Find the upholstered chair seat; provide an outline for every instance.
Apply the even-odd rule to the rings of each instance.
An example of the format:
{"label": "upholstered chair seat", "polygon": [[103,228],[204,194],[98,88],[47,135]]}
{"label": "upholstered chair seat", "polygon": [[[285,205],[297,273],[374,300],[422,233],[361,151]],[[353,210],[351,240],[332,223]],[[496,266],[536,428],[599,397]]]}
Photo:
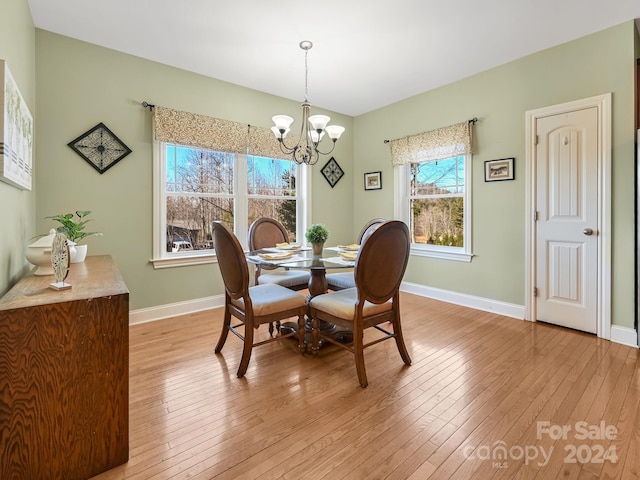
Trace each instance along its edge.
{"label": "upholstered chair seat", "polygon": [[[305,297],[290,290],[274,284],[267,284],[249,287],[249,297],[251,298],[252,308],[254,316],[265,316],[277,314],[280,312],[305,306]],[[243,297],[230,300],[234,306],[245,311],[246,305]]]}
{"label": "upholstered chair seat", "polygon": [[[313,298],[312,302],[313,307],[335,317],[343,319],[348,322],[353,322],[355,317],[355,311],[358,301],[358,296],[357,287],[336,291],[330,295],[321,295]],[[366,317],[375,315],[391,311],[393,305],[390,299],[389,301],[379,304],[374,304],[365,300],[362,315]]]}
{"label": "upholstered chair seat", "polygon": [[326,274],[327,283],[329,290],[337,291],[340,290],[354,288],[355,286],[355,281],[354,276],[352,270],[347,272],[331,273]]}
{"label": "upholstered chair seat", "polygon": [[307,288],[310,276],[309,271],[297,270],[292,270],[278,269],[259,275],[257,279],[259,285],[275,284],[294,290],[299,290]]}

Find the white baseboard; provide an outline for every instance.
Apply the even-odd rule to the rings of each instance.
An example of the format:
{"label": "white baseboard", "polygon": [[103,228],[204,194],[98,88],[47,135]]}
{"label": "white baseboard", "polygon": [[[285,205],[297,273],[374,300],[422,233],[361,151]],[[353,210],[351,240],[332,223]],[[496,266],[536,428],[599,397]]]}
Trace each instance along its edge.
{"label": "white baseboard", "polygon": [[[499,314],[519,319],[524,319],[524,307],[508,303],[435,288],[407,282],[403,282],[401,286],[402,291],[459,305]],[[218,295],[204,298],[130,311],[130,325],[139,324],[171,317],[193,313],[208,309],[224,306],[224,295]]]}
{"label": "white baseboard", "polygon": [[171,317],[193,313],[205,310],[224,306],[224,295],[215,295],[217,296],[206,297],[198,299],[153,307],[135,310],[130,311],[129,320],[129,325],[139,324]]}
{"label": "white baseboard", "polygon": [[611,341],[613,342],[622,344],[638,348],[638,338],[636,330],[632,328],[625,327],[613,325],[611,327]]}
{"label": "white baseboard", "polygon": [[[449,291],[408,282],[403,282],[401,286],[402,291],[458,305],[494,313],[519,319],[524,319],[524,306],[502,302],[490,299]],[[636,329],[612,325],[610,341],[633,347],[638,348],[638,339]]]}
{"label": "white baseboard", "polygon": [[[426,286],[409,282],[402,282],[401,291],[458,305],[498,314],[518,319],[524,320],[525,306],[475,296]],[[204,298],[130,311],[130,325],[139,324],[171,317],[193,313],[209,309],[222,307],[224,303],[224,294]],[[610,341],[638,348],[636,329],[612,325]]]}
{"label": "white baseboard", "polygon": [[475,296],[426,286],[409,282],[402,282],[401,287],[401,291],[418,295],[458,305],[498,314],[522,320],[525,318],[525,310],[524,306]]}

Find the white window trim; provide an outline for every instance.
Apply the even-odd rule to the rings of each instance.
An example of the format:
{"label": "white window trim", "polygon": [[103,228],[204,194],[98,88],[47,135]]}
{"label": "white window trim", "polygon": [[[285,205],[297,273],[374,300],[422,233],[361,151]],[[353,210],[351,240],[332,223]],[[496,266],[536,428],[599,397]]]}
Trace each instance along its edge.
{"label": "white window trim", "polygon": [[[217,259],[216,254],[209,251],[194,251],[167,255],[166,248],[166,204],[164,200],[166,172],[166,162],[164,156],[163,142],[154,141],[152,146],[153,164],[153,243],[151,263],[157,269],[216,263]],[[297,212],[298,218],[296,235],[298,239],[303,239],[311,217],[311,169],[302,167],[298,164],[296,176],[298,182],[296,189],[302,188],[297,194]],[[236,222],[241,218],[247,218],[248,206],[248,195],[245,188],[244,193],[240,193],[240,178],[246,178],[247,170],[247,161],[238,161],[234,167],[234,192],[239,192],[236,197],[234,218]],[[247,231],[240,231],[237,224],[233,227],[242,246],[247,249]],[[244,157],[237,154],[236,158]]]}
{"label": "white window trim", "polygon": [[[471,211],[471,203],[472,166],[471,155],[465,155],[465,182],[463,198],[464,206],[464,247],[458,247],[436,246],[412,243],[411,245],[410,254],[415,256],[465,262],[471,262],[473,256],[472,252]],[[410,228],[410,214],[408,206],[408,181],[410,165],[406,164],[394,167],[394,217],[406,223]]]}
{"label": "white window trim", "polygon": [[297,215],[300,220],[297,224],[297,230],[296,235],[298,243],[306,243],[305,233],[311,223],[312,211],[312,166],[300,166],[299,164],[297,172],[297,178],[298,184],[296,188],[302,188],[297,205]]}
{"label": "white window trim", "polygon": [[[246,181],[248,168],[246,155],[241,155],[237,154],[234,161],[233,172],[233,190],[235,199],[234,212],[234,233],[245,250],[247,249],[248,241],[248,232],[239,228],[238,222],[242,219],[246,219],[248,214],[248,199]],[[241,185],[240,179],[244,179],[244,185]]]}

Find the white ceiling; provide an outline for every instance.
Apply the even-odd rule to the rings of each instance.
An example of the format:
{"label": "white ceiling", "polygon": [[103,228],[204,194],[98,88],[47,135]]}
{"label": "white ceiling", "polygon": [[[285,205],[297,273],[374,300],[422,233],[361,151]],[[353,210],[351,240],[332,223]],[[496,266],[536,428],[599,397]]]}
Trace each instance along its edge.
{"label": "white ceiling", "polygon": [[455,81],[537,51],[640,17],[640,0],[369,0],[276,0],[28,0],[36,27],[84,41],[301,102],[304,96],[304,52],[297,46],[302,39],[315,43],[309,54],[309,101],[314,105],[348,115],[355,116]]}

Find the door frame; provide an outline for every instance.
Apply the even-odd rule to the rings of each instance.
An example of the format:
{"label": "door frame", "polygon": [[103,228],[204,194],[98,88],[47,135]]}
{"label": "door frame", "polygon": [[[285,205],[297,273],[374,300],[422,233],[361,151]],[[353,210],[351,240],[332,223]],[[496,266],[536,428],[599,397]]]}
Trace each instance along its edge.
{"label": "door frame", "polygon": [[525,113],[526,129],[526,169],[525,260],[525,320],[536,322],[536,306],[534,290],[536,283],[536,232],[534,216],[534,210],[537,203],[536,194],[536,146],[535,142],[537,119],[548,116],[571,112],[577,110],[596,107],[598,116],[597,139],[598,150],[597,215],[598,228],[597,243],[598,264],[597,269],[597,336],[610,340],[611,334],[611,161],[611,93],[610,93],[528,111]]}

